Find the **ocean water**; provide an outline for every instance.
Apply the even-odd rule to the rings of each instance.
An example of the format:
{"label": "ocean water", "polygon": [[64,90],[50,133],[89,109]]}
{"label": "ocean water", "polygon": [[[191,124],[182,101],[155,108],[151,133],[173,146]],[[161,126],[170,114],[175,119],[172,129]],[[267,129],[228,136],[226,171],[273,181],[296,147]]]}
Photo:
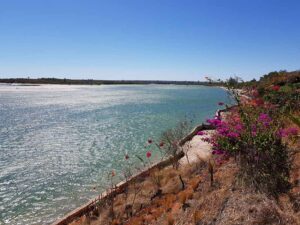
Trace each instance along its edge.
{"label": "ocean water", "polygon": [[87,86],[48,85],[34,86],[15,86],[0,84],[0,224],[49,224],[73,209],[83,204],[100,193],[107,184],[107,174],[113,170],[120,175],[124,166],[124,155],[128,154],[133,165],[138,165],[135,155],[145,157],[145,144],[149,138],[158,140],[162,132],[174,126],[183,119],[193,120],[194,125],[200,123],[214,114],[218,107],[218,101],[228,102],[227,94],[223,89],[215,87],[162,85],[131,85]]}

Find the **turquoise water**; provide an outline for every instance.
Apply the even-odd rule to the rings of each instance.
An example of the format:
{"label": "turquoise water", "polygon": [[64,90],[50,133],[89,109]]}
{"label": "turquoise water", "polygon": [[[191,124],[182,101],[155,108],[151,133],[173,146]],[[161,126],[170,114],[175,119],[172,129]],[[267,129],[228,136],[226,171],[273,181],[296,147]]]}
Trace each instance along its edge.
{"label": "turquoise water", "polygon": [[120,175],[124,164],[124,155],[128,153],[133,163],[136,154],[143,157],[146,151],[144,147],[148,138],[158,139],[163,131],[174,126],[184,118],[193,119],[195,124],[203,121],[214,113],[218,107],[217,102],[229,100],[225,91],[219,88],[196,86],[150,85],[143,85],[79,86],[48,85],[36,86],[12,86],[1,84],[0,90],[0,224],[48,224],[73,209],[81,205],[102,191],[107,182],[107,173],[113,169]]}

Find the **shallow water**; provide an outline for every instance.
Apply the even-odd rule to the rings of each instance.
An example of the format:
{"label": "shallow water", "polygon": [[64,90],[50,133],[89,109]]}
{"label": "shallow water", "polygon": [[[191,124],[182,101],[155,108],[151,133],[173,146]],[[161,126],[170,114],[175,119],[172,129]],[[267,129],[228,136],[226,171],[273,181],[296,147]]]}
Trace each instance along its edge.
{"label": "shallow water", "polygon": [[185,118],[192,119],[195,125],[212,116],[218,107],[217,102],[228,102],[228,97],[223,89],[197,86],[153,85],[70,86],[58,85],[24,86],[11,86],[0,83],[0,224],[48,224],[73,209],[81,205],[102,191],[107,182],[107,175],[109,171],[114,170],[120,175],[124,164],[124,155],[128,153],[131,162],[137,164],[135,154],[144,157],[146,151],[144,147],[148,138],[158,140],[162,132],[169,128],[173,127],[181,120]]}

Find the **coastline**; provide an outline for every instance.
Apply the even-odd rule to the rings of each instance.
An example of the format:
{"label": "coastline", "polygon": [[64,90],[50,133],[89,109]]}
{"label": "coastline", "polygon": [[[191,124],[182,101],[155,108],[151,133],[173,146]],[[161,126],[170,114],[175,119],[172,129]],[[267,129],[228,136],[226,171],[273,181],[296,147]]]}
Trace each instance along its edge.
{"label": "coastline", "polygon": [[[148,137],[159,142],[162,132],[169,128],[176,128],[176,124],[181,120],[180,114],[188,115],[196,126],[195,121],[202,121],[208,117],[213,115],[218,107],[218,100],[223,102],[227,100],[222,89],[216,88],[193,86],[158,85],[132,86],[118,86],[114,87],[104,86],[88,86],[82,87],[62,85],[42,85],[42,87],[19,88],[13,87],[1,88],[0,96],[3,92],[3,97],[8,96],[12,99],[23,99],[32,98],[34,105],[25,105],[35,112],[30,119],[24,118],[22,125],[35,123],[37,116],[47,120],[46,122],[56,119],[56,122],[42,129],[42,133],[38,133],[32,128],[32,134],[38,135],[30,145],[39,147],[36,152],[44,151],[48,153],[36,159],[28,158],[29,165],[22,170],[17,168],[16,178],[20,172],[38,174],[23,182],[31,189],[30,180],[42,174],[35,170],[30,170],[40,159],[51,160],[47,155],[53,155],[54,162],[62,157],[66,158],[67,164],[71,158],[73,163],[82,163],[74,160],[84,158],[85,163],[80,165],[80,171],[76,174],[76,179],[71,178],[76,168],[67,165],[63,167],[54,167],[49,169],[56,172],[64,171],[64,178],[60,179],[57,186],[50,181],[58,179],[55,175],[48,176],[48,170],[44,170],[46,175],[42,177],[48,182],[44,187],[39,185],[37,192],[33,191],[31,196],[39,196],[38,191],[56,186],[55,196],[48,201],[44,201],[44,196],[39,202],[44,206],[41,210],[34,205],[25,209],[27,213],[20,214],[18,218],[14,217],[15,211],[8,209],[14,207],[9,198],[4,198],[6,207],[3,211],[4,218],[9,219],[9,223],[15,223],[27,219],[33,223],[38,220],[48,224],[65,215],[75,208],[84,204],[101,193],[109,182],[106,175],[112,170],[116,171],[117,176],[113,179],[115,184],[122,180],[122,168],[126,167],[127,163],[124,159],[124,154],[128,152],[130,156],[128,163],[136,165],[141,168],[130,167],[134,173],[143,168],[142,164],[133,154],[138,155],[147,160],[145,147]],[[118,115],[110,113],[109,117],[113,116],[117,120],[107,121],[109,128],[101,125],[102,117],[99,112],[104,113],[106,119],[107,106],[113,104],[117,106],[109,108],[109,112],[119,111]],[[139,111],[134,119],[126,118],[127,104],[129,109]],[[69,126],[62,126],[66,123],[78,123],[78,132],[69,132]],[[26,139],[15,146],[16,154],[21,154],[23,144],[27,150]],[[111,131],[122,132],[122,137],[111,135],[111,139],[103,141],[105,136]],[[74,121],[74,116],[65,116],[77,111],[88,113]],[[41,104],[48,110],[56,115],[50,118],[37,104]],[[107,101],[102,97],[108,90],[115,101]],[[3,118],[13,118],[13,113],[5,114],[9,107],[3,107],[4,113]],[[31,197],[27,197],[26,201],[18,202],[19,207],[24,207],[25,203],[31,203]],[[77,134],[80,135],[81,143],[91,143],[84,145],[75,145]],[[157,98],[161,94],[169,96],[175,101],[168,101],[164,98]],[[73,106],[67,107],[62,111],[55,109],[62,104]],[[158,161],[161,157],[153,152],[152,162]],[[167,102],[166,106],[156,108],[156,102]],[[149,118],[147,112],[154,111],[158,118],[153,117]],[[17,129],[7,122],[7,127],[13,127],[12,134],[18,134]],[[95,172],[91,174],[86,173],[82,168],[88,168]],[[208,94],[204,101],[200,97],[203,91]],[[44,136],[48,130],[54,133],[49,138]],[[61,148],[66,149],[60,157],[57,153]],[[134,128],[132,132],[126,132],[127,126]],[[131,103],[140,105],[144,107],[131,107]],[[11,104],[4,98],[4,106]],[[114,147],[128,145],[120,150]],[[97,109],[101,109],[95,114],[91,109]],[[170,107],[175,108],[169,116]],[[157,121],[162,121],[159,126],[155,125]],[[94,120],[94,114],[101,119]],[[113,164],[119,160],[121,165]],[[132,97],[125,99],[124,94]],[[127,123],[121,123],[125,117]],[[91,127],[89,121],[95,122]],[[69,144],[63,145],[67,139]],[[13,105],[19,105],[17,100]],[[98,168],[99,172],[91,169]],[[95,138],[96,145],[92,144]],[[52,189],[44,195],[51,193]],[[155,107],[150,107],[153,102]],[[8,146],[13,142],[7,142]],[[182,92],[187,95],[181,96]],[[15,113],[19,112],[16,107]],[[58,105],[53,107],[53,103]],[[161,114],[156,114],[157,110]],[[29,135],[24,132],[24,136]],[[82,149],[87,150],[82,153]],[[135,148],[130,146],[139,146]],[[93,118],[90,120],[85,118]]]}
{"label": "coastline", "polygon": [[[211,155],[211,146],[207,143],[202,140],[203,136],[197,136],[198,131],[206,131],[206,137],[208,137],[213,133],[215,128],[210,125],[204,124],[200,124],[194,128],[191,132],[182,139],[179,144],[183,149],[174,157],[170,157],[154,164],[129,178],[127,181],[125,180],[119,182],[112,191],[105,191],[85,204],[73,210],[67,214],[63,217],[57,220],[50,225],[66,225],[71,223],[77,219],[83,216],[89,212],[94,210],[97,204],[105,201],[112,196],[123,193],[126,188],[132,183],[144,177],[149,175],[151,171],[158,169],[163,169],[171,165],[174,161],[178,161],[180,165],[184,166],[201,160],[202,161],[206,162],[210,159]],[[235,105],[222,109],[218,109],[214,115],[222,118],[223,114],[224,113],[231,110]],[[201,152],[199,155],[199,146],[201,148]],[[187,145],[192,145],[191,148]]]}
{"label": "coastline", "polygon": [[0,78],[0,83],[15,84],[50,84],[71,85],[102,85],[123,84],[164,84],[185,85],[199,85],[212,86],[216,86],[219,84],[215,83],[209,83],[205,81],[187,81],[165,80],[104,80],[82,79],[72,79],[50,78],[39,78],[35,79],[27,78]]}

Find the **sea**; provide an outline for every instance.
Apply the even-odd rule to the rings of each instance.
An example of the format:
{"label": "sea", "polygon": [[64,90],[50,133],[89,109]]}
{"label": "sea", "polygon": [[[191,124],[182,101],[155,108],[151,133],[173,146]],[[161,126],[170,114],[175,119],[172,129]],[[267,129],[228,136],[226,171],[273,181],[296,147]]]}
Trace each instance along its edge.
{"label": "sea", "polygon": [[[94,85],[89,86],[79,85],[18,85],[0,84],[0,224],[6,225],[31,224],[50,224],[67,213],[85,203],[99,194],[109,185],[109,174],[114,170],[116,182],[123,177],[124,168],[129,165],[133,168],[142,168],[142,162],[138,158],[146,158],[146,152],[151,150],[153,162],[158,159],[155,148],[149,147],[148,140],[158,143],[163,132],[174,127],[182,121],[188,121],[194,127],[212,116],[219,107],[218,102],[230,103],[230,100],[225,90],[219,87],[172,85]],[[125,159],[126,154],[129,158]]]}

